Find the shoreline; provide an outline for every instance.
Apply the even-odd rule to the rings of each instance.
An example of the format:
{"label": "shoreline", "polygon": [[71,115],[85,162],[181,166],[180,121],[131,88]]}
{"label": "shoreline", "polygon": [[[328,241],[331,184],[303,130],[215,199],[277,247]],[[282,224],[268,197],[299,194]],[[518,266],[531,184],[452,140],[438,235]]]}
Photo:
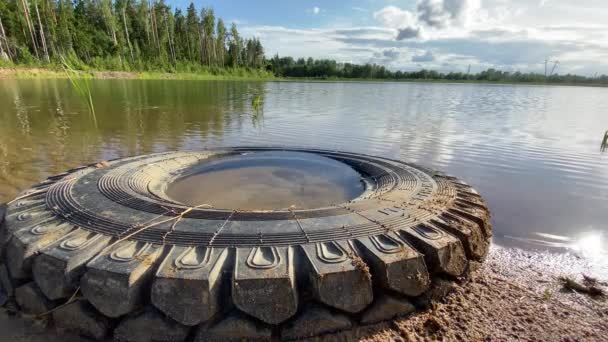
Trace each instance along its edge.
{"label": "shoreline", "polygon": [[[275,80],[275,77],[268,77],[251,74],[241,76],[227,73],[217,75],[205,73],[189,73],[181,72],[177,73],[157,72],[121,71],[79,71],[79,74],[86,78],[97,79],[128,79],[151,80],[239,80],[262,81]],[[0,80],[7,79],[68,79],[67,75],[63,70],[37,67],[0,67]]]}
{"label": "shoreline", "polygon": [[[251,74],[247,75],[219,74],[184,72],[171,73],[167,72],[127,71],[79,71],[84,76],[94,79],[128,79],[151,80],[232,80],[255,81],[298,82],[316,82],[323,83],[342,82],[371,83],[409,83],[444,84],[501,85],[546,86],[589,87],[608,87],[608,84],[566,83],[544,82],[521,82],[499,81],[459,80],[435,79],[379,79],[357,78],[323,78],[263,76]],[[11,67],[0,67],[0,80],[7,79],[68,79],[64,70],[40,67],[27,67],[13,66]]]}
{"label": "shoreline", "polygon": [[[309,341],[359,340],[372,342],[389,340],[396,341],[459,340],[470,341],[493,340],[571,340],[594,341],[604,339],[608,326],[608,297],[594,297],[564,290],[558,278],[563,275],[579,279],[590,270],[586,261],[569,254],[559,254],[547,252],[530,252],[515,248],[493,245],[486,260],[468,282],[454,287],[446,299],[427,310],[402,318],[309,339]],[[7,339],[32,342],[53,341],[79,341],[80,337],[56,333],[54,329],[46,329],[43,321],[33,321],[25,317],[9,316],[5,309],[0,309],[0,329]],[[608,276],[603,274],[598,280],[605,286]]]}

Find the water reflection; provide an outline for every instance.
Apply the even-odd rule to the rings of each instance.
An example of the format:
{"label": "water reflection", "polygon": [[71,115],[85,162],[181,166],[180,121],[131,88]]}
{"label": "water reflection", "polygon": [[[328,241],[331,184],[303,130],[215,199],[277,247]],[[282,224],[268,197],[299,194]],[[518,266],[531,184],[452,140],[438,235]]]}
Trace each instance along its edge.
{"label": "water reflection", "polygon": [[275,151],[257,153],[236,157],[228,157],[191,167],[176,180],[169,185],[166,192],[168,197],[192,207],[204,205],[216,208],[250,210],[305,209],[324,207],[344,203],[360,195],[365,189],[360,175],[351,167],[332,159],[308,153]]}
{"label": "water reflection", "polygon": [[[463,178],[481,191],[492,209],[496,241],[502,244],[526,245],[532,248],[572,249],[587,250],[590,244],[580,236],[586,232],[608,233],[608,154],[598,151],[598,140],[608,127],[608,88],[387,83],[235,82],[100,80],[92,83],[99,126],[95,128],[89,120],[86,107],[72,90],[68,80],[0,80],[0,201],[7,201],[19,191],[47,176],[78,165],[106,159],[167,150],[196,149],[209,146],[248,145],[287,145],[344,150],[403,159],[440,169]],[[263,94],[263,120],[253,120],[252,97]],[[607,239],[588,239],[593,242],[606,249]],[[556,236],[570,239],[561,242]]]}

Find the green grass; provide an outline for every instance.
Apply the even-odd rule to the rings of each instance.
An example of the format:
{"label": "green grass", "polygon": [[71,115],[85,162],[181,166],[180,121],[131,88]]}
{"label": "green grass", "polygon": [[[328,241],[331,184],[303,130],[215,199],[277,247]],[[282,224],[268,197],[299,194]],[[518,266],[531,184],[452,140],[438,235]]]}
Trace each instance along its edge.
{"label": "green grass", "polygon": [[[243,68],[229,68],[221,69],[217,68],[211,69],[202,68],[194,71],[175,71],[171,72],[157,71],[126,71],[96,70],[88,68],[82,69],[76,66],[69,61],[70,69],[77,72],[79,77],[85,77],[95,79],[135,79],[154,80],[158,79],[193,80],[270,80],[276,79],[273,74],[265,70],[259,70]],[[22,79],[31,79],[35,78],[46,79],[69,78],[68,73],[65,72],[65,65],[50,64],[46,66],[26,66],[0,65],[0,74],[3,73],[6,78]]]}
{"label": "green grass", "polygon": [[261,107],[263,103],[262,97],[259,95],[255,95],[252,99],[251,104],[254,109],[255,110],[259,110]]}
{"label": "green grass", "polygon": [[263,117],[263,98],[261,95],[257,94],[252,97],[251,104],[252,110],[253,108],[252,121],[253,125],[256,126],[262,121]]}
{"label": "green grass", "polygon": [[[278,77],[267,71],[243,68],[199,68],[189,72],[187,67],[171,71],[114,71],[107,69],[96,69],[87,67],[80,70],[80,74],[96,79],[104,79],[108,78],[117,79],[142,79],[151,80],[164,79],[187,80],[233,80],[274,81],[321,82],[371,82],[444,83],[487,84],[526,85],[571,86],[604,87],[608,86],[604,84],[539,82],[495,81],[465,80],[423,79],[398,79],[337,78]],[[0,65],[0,72],[4,69],[10,71],[5,77],[18,79],[45,78],[66,78],[66,74],[62,71],[62,67],[52,63],[44,66],[18,66],[6,64]]]}
{"label": "green grass", "polygon": [[607,150],[608,148],[608,131],[606,131],[601,144],[601,151],[603,152]]}
{"label": "green grass", "polygon": [[90,78],[85,75],[81,75],[78,71],[74,70],[66,60],[62,58],[62,65],[63,69],[74,89],[81,98],[87,105],[90,112],[95,125],[97,128],[97,123],[90,84]]}

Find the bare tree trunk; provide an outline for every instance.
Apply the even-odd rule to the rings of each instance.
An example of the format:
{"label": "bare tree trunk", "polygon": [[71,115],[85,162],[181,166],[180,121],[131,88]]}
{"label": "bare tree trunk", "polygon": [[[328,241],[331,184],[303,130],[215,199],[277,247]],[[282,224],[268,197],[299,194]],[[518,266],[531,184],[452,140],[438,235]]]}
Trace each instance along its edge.
{"label": "bare tree trunk", "polygon": [[212,60],[214,64],[217,64],[217,57],[216,44],[215,39],[212,38],[214,37],[210,37],[211,48],[212,54],[213,52]]}
{"label": "bare tree trunk", "polygon": [[4,43],[6,47],[6,53],[8,57],[9,61],[12,61],[11,51],[6,35],[2,22],[2,20],[0,17],[0,55],[4,55],[4,52],[2,44]]}
{"label": "bare tree trunk", "polygon": [[187,30],[186,35],[186,39],[188,47],[188,59],[191,61],[193,59],[193,55],[192,50],[190,39],[190,34],[189,30]]}
{"label": "bare tree trunk", "polygon": [[169,28],[169,23],[168,18],[166,10],[164,14],[165,20],[165,25],[167,34],[169,41],[169,45],[173,61],[174,65],[176,65],[176,59],[174,45],[173,39],[171,36]]}
{"label": "bare tree trunk", "polygon": [[[5,54],[5,52],[3,47],[4,37],[3,35],[0,35],[0,58],[4,58],[5,55],[7,56],[9,56]],[[1,24],[1,20],[0,18],[0,22]]]}
{"label": "bare tree trunk", "polygon": [[38,21],[39,28],[39,32],[43,46],[44,56],[47,62],[50,62],[49,52],[47,47],[45,34],[44,31],[42,23],[40,18],[40,14],[38,9],[37,2],[34,2],[36,12]]}
{"label": "bare tree trunk", "polygon": [[[45,24],[47,28],[48,46],[50,54],[54,55],[54,56],[58,55],[55,44],[56,32],[55,30],[57,26],[56,16],[52,5],[49,0],[46,0],[44,4],[47,11],[46,10],[47,15],[43,16]],[[53,25],[49,25],[49,11]]]}
{"label": "bare tree trunk", "polygon": [[202,27],[199,27],[199,35],[201,56],[201,64],[205,65],[205,43],[203,29]]}
{"label": "bare tree trunk", "polygon": [[131,62],[134,63],[134,58],[132,46],[130,40],[129,32],[128,31],[126,21],[126,3],[125,6],[123,9],[122,13],[124,26],[126,39],[128,44],[129,49],[131,58]]}
{"label": "bare tree trunk", "polygon": [[26,21],[30,35],[32,42],[33,47],[37,58],[39,59],[40,57],[38,51],[37,43],[35,37],[32,23],[31,22],[31,18],[29,12],[29,5],[26,0],[21,0],[24,10],[25,18],[26,16]]}
{"label": "bare tree trunk", "polygon": [[159,57],[161,57],[161,52],[159,39],[158,34],[157,23],[156,19],[155,10],[151,3],[150,5],[151,20],[153,39],[154,37],[155,44],[157,48],[159,53]]}
{"label": "bare tree trunk", "polygon": [[106,11],[106,3],[104,2],[100,2],[100,4],[104,20],[106,24],[107,30],[108,28],[108,33],[112,38],[113,43],[115,47],[118,46],[117,36],[116,35],[116,31],[113,24],[111,15],[111,1],[108,5],[108,11]]}

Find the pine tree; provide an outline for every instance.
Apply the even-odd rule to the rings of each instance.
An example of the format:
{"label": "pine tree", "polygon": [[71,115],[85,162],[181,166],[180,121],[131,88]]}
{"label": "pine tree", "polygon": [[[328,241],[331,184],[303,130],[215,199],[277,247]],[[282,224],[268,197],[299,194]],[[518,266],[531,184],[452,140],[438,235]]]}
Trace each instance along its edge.
{"label": "pine tree", "polygon": [[232,23],[230,33],[230,44],[229,48],[230,62],[230,66],[235,67],[241,65],[241,58],[242,42],[240,37],[235,23]]}
{"label": "pine tree", "polygon": [[50,62],[50,58],[45,35],[44,28],[41,21],[40,14],[38,6],[38,0],[34,0],[34,7],[36,12],[38,24],[39,34],[42,43],[45,61]]}
{"label": "pine tree", "polygon": [[199,30],[199,20],[194,4],[191,2],[187,10],[186,27],[187,25],[187,39],[189,55],[189,60],[194,61],[198,58],[196,57],[201,55],[201,46]]}
{"label": "pine tree", "polygon": [[63,56],[81,67],[88,63],[92,68],[122,69],[173,69],[181,65],[198,65],[213,67],[263,66],[263,59],[256,54],[258,41],[247,40],[250,52],[243,48],[243,41],[233,23],[228,33],[223,19],[217,17],[211,8],[201,9],[200,16],[192,2],[183,13],[179,8],[174,11],[162,0],[0,0],[0,58],[13,60],[17,63],[58,62]]}
{"label": "pine tree", "polygon": [[219,17],[217,24],[217,30],[216,48],[217,52],[216,53],[219,66],[224,67],[225,63],[226,48],[225,44],[226,30],[223,20]]}
{"label": "pine tree", "polygon": [[34,26],[31,20],[29,5],[28,1],[26,0],[21,0],[22,8],[25,20],[27,25],[31,40],[33,50],[34,50],[36,57],[40,58],[39,57],[38,49],[38,45],[35,36],[34,30]]}
{"label": "pine tree", "polygon": [[206,58],[206,62],[208,66],[214,65],[216,60],[215,41],[214,33],[215,25],[215,21],[214,10],[210,9],[205,10],[201,16],[203,26],[204,36],[204,46]]}

